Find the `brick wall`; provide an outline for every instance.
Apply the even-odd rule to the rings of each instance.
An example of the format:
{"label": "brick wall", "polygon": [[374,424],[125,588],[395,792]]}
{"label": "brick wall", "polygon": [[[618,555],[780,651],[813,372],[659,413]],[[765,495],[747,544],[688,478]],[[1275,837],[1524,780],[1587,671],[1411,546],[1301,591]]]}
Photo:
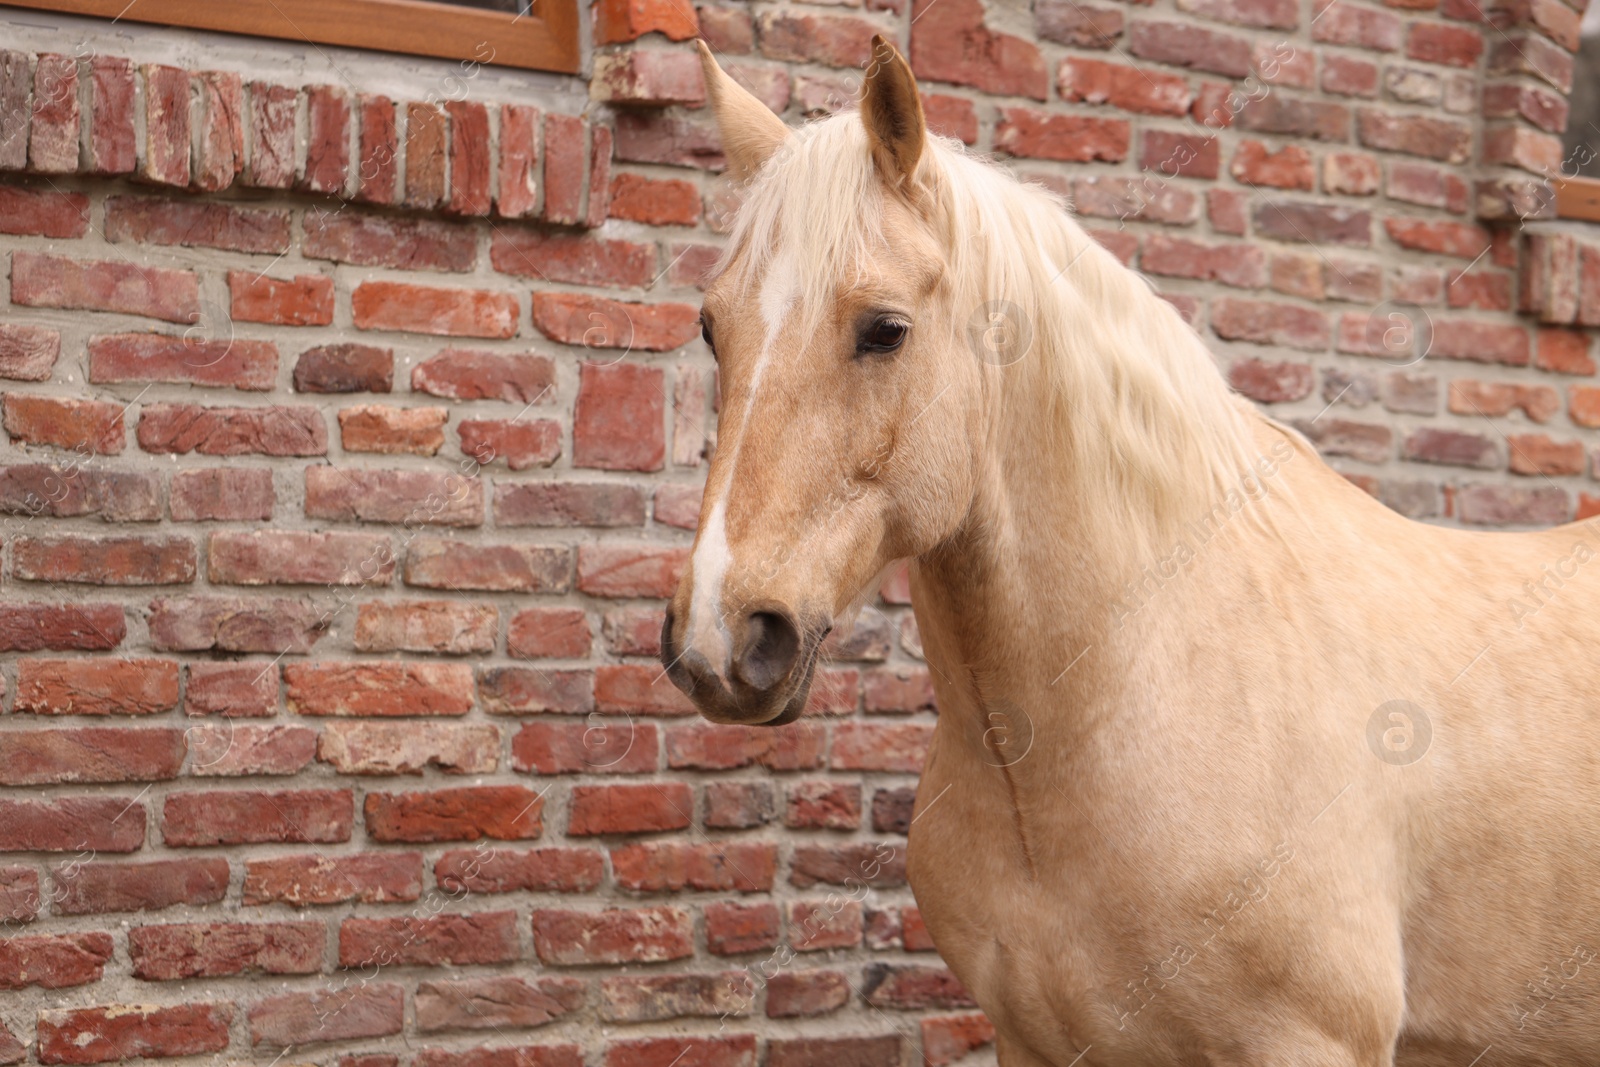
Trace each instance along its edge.
{"label": "brick wall", "polygon": [[951,1064],[989,1057],[987,1025],[934,954],[904,880],[902,847],[933,708],[903,578],[892,580],[820,677],[807,719],[773,732],[700,722],[654,666],[661,606],[686,555],[714,425],[712,364],[696,338],[696,286],[735,208],[685,39],[702,33],[741,81],[794,122],[851,100],[875,30],[909,50],[934,126],[1069,194],[1095,235],[1170,297],[1209,340],[1235,386],[1306,431],[1355,482],[1418,518],[1485,526],[1550,523],[1600,510],[1591,454],[1600,420],[1591,329],[1600,325],[1600,235],[1549,218],[1579,14],[1557,0],[1516,0],[1483,12],[1472,0],[1160,0],[1147,4],[933,0],[687,8],[680,0],[603,0],[593,11],[587,81],[0,11],[9,51],[0,52],[0,409],[8,439],[0,466],[0,672],[7,714],[0,718],[0,1063],[87,1064],[134,1058],[384,1067]]}

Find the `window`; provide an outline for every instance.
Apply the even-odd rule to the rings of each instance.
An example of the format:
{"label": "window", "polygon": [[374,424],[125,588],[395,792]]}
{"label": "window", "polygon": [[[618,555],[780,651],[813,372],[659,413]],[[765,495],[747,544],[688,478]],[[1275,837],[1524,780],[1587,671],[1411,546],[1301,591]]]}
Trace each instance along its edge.
{"label": "window", "polygon": [[577,0],[0,0],[11,6],[400,53],[574,74],[579,68]]}

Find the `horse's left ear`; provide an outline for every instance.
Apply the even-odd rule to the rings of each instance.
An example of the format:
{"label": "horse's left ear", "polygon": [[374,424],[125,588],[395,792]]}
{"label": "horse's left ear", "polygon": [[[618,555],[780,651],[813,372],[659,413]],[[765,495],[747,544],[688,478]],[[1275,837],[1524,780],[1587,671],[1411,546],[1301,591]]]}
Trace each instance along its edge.
{"label": "horse's left ear", "polygon": [[912,177],[925,145],[926,131],[924,114],[915,78],[909,66],[894,46],[881,35],[874,35],[872,42],[872,60],[865,79],[861,104],[861,113],[875,161],[890,185],[897,187]]}

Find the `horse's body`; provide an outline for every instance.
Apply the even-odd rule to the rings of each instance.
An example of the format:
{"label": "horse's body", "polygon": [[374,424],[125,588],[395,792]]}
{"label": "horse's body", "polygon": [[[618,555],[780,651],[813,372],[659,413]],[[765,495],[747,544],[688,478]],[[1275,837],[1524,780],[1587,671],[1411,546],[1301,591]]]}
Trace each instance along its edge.
{"label": "horse's body", "polygon": [[[724,385],[723,423],[691,566],[668,615],[662,651],[674,680],[717,722],[785,722],[799,714],[828,618],[847,612],[887,562],[911,556],[915,611],[941,709],[910,835],[908,874],[936,946],[995,1023],[1004,1067],[1135,1064],[1456,1065],[1600,1063],[1600,560],[1600,530],[1578,525],[1536,534],[1479,534],[1422,526],[1386,510],[1327,468],[1303,440],[1229,396],[1199,342],[1169,307],[1038,195],[924,140],[913,80],[885,45],[868,76],[862,119],[838,117],[795,139],[708,63],[706,76],[735,172],[759,175],[726,271],[706,294]],[[1019,316],[1029,339],[986,361],[961,336],[986,297]],[[854,230],[827,220],[830,200],[861,213]]]}

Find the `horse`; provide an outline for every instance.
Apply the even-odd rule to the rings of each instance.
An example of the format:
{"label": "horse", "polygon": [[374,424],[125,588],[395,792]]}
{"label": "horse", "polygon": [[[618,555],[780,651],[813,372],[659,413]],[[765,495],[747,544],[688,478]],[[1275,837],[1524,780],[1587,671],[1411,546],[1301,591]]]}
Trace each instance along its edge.
{"label": "horse", "polygon": [[1145,1064],[1452,1067],[1600,1063],[1600,799],[1600,563],[1600,530],[1585,522],[1537,532],[1479,532],[1418,523],[1389,510],[1324,463],[1302,434],[1262,414],[1228,388],[1203,340],[1147,282],[1099,246],[1055,197],[928,131],[913,74],[895,47],[875,38],[858,108],[791,130],[699,50],[730,173],[746,187],[725,256],[704,294],[703,334],[721,369],[720,427],[693,546],[665,618],[661,657],[669,677],[712,723],[783,725],[801,715],[824,638],[869,598],[886,568],[909,559],[914,610],[939,708],[907,842],[907,876],[938,951],[993,1023],[1002,1067]]}

